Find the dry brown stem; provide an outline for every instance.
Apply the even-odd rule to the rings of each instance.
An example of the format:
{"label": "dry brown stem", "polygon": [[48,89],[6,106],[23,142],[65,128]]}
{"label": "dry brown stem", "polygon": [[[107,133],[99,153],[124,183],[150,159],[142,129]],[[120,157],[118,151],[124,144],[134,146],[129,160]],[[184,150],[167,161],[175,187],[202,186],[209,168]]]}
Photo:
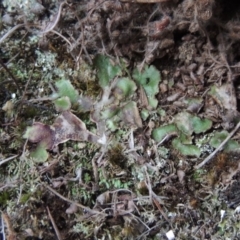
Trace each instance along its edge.
{"label": "dry brown stem", "polygon": [[12,156],[8,158],[4,159],[0,161],[0,166],[5,163],[11,160],[16,158],[18,155],[13,155],[15,156]]}
{"label": "dry brown stem", "polygon": [[239,128],[240,126],[240,121],[237,125],[227,137],[212,153],[199,164],[195,167],[195,169],[199,169],[200,168],[210,161],[219,151],[221,151],[224,146],[235,133]]}
{"label": "dry brown stem", "polygon": [[17,80],[13,75],[6,65],[4,63],[0,57],[0,63],[2,66],[10,76],[15,84],[18,90],[20,95],[22,94],[22,92]]}
{"label": "dry brown stem", "polygon": [[65,0],[64,2],[63,2],[60,4],[58,12],[53,21],[49,23],[45,30],[40,33],[42,34],[46,34],[53,30],[56,26],[58,23],[59,22],[62,10],[64,4],[66,4]]}
{"label": "dry brown stem", "polygon": [[19,24],[17,25],[11,29],[4,35],[0,38],[0,44],[3,42],[9,37],[18,29],[24,27],[24,24]]}
{"label": "dry brown stem", "polygon": [[95,210],[93,210],[79,203],[73,201],[63,196],[56,191],[52,188],[49,186],[45,184],[42,185],[45,187],[51,192],[63,200],[72,204],[74,204],[79,207],[87,211],[88,213],[93,214],[101,214],[101,213]]}
{"label": "dry brown stem", "polygon": [[158,196],[153,192],[149,176],[146,170],[145,170],[147,181],[146,180],[146,185],[148,189],[150,197],[150,200],[153,201],[151,202],[155,204],[159,211],[167,222],[171,225],[170,221],[169,220],[161,207],[158,199]]}
{"label": "dry brown stem", "polygon": [[57,236],[57,238],[58,240],[62,240],[61,234],[60,233],[54,220],[48,207],[47,205],[47,207],[48,215],[53,227],[55,232]]}

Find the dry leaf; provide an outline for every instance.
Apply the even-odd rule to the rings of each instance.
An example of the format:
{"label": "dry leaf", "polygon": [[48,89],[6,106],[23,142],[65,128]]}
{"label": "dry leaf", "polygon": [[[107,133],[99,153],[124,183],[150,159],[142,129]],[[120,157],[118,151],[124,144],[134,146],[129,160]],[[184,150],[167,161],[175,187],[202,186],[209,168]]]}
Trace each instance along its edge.
{"label": "dry leaf", "polygon": [[95,143],[97,143],[99,137],[88,131],[84,122],[83,122],[73,114],[69,111],[65,111],[57,118],[52,126],[55,132],[55,141],[54,145],[57,145],[61,143],[65,142],[69,140],[82,141],[87,141]]}
{"label": "dry leaf", "polygon": [[138,108],[135,102],[128,102],[123,108],[122,112],[122,116],[121,116],[123,121],[127,124],[129,124],[134,127],[138,127],[141,128],[142,126],[142,121],[139,113]]}
{"label": "dry leaf", "polygon": [[46,125],[40,122],[35,122],[32,127],[29,127],[23,137],[26,138],[28,138],[29,141],[33,143],[37,143],[44,144],[44,145],[46,148],[47,149],[51,149],[53,148],[54,136],[54,130],[48,125]]}
{"label": "dry leaf", "polygon": [[47,149],[51,150],[55,148],[58,144],[63,143],[69,140],[80,141],[88,141],[93,143],[97,143],[100,138],[96,135],[87,130],[85,123],[83,122],[76,116],[69,111],[64,111],[55,121],[53,125],[49,126],[39,122],[35,122],[32,127],[28,128],[23,138],[27,138],[30,142],[43,144]]}

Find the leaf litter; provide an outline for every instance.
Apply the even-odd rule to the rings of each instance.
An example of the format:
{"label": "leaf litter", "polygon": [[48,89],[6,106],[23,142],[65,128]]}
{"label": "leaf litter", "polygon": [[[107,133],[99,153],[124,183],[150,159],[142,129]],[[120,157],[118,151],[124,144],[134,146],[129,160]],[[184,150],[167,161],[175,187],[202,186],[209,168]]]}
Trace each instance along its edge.
{"label": "leaf litter", "polygon": [[237,49],[239,44],[239,4],[232,5],[231,1],[198,0],[134,1],[73,1],[39,1],[31,0],[27,3],[4,0],[1,6],[2,22],[0,28],[1,60],[0,96],[1,110],[1,126],[0,131],[1,153],[0,185],[1,221],[7,228],[4,234],[9,234],[8,239],[26,239],[33,237],[40,239],[214,239],[239,239],[239,214],[239,112],[239,58]]}

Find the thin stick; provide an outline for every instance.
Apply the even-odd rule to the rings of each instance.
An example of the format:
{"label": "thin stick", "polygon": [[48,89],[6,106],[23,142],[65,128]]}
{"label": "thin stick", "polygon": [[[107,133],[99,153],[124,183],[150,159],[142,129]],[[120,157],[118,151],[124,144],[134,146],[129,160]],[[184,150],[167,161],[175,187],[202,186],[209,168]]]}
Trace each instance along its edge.
{"label": "thin stick", "polygon": [[165,213],[161,207],[158,199],[158,196],[153,192],[152,187],[150,181],[149,175],[145,167],[145,172],[147,180],[146,179],[145,183],[148,189],[149,193],[150,201],[153,203],[151,204],[155,204],[159,211],[167,222],[169,223],[171,227],[172,227],[171,223],[167,217]]}
{"label": "thin stick", "polygon": [[64,39],[69,45],[71,50],[72,49],[73,49],[71,42],[65,37],[61,34],[58,32],[54,30],[51,30],[51,32],[52,32]]}
{"label": "thin stick", "polygon": [[23,27],[25,25],[23,24],[19,24],[17,25],[11,29],[4,35],[0,38],[0,44],[6,40],[4,39],[7,39],[11,34],[12,36],[13,32],[19,28]]}
{"label": "thin stick", "polygon": [[55,223],[55,222],[48,207],[47,205],[47,207],[48,215],[53,226],[55,232],[57,236],[57,238],[58,240],[62,240],[62,238],[56,224]]}
{"label": "thin stick", "polygon": [[10,76],[14,82],[20,94],[21,96],[22,94],[22,92],[16,78],[15,78],[11,72],[4,63],[0,57],[0,63],[2,66]]}
{"label": "thin stick", "polygon": [[22,107],[23,102],[25,97],[28,86],[32,78],[34,70],[34,67],[33,67],[31,75],[28,80],[26,84],[25,83],[25,88],[23,93],[21,99],[18,104],[20,104],[17,106]]}
{"label": "thin stick", "polygon": [[[142,238],[145,234],[146,237],[148,233],[149,235],[150,231],[151,231],[156,228],[161,226],[165,223],[160,223],[162,224],[157,224],[151,228],[142,233],[141,235],[136,238],[136,240],[144,239]],[[159,220],[158,222],[160,222]]]}
{"label": "thin stick", "polygon": [[[14,60],[20,53],[19,52],[14,56],[6,63],[5,64],[6,66]],[[0,69],[1,72],[2,68],[2,66]],[[2,82],[1,83],[2,85]]]}
{"label": "thin stick", "polygon": [[[17,239],[17,235],[14,230],[9,216],[7,216],[9,215],[3,212],[1,212],[2,214],[2,221],[6,224],[7,234],[8,235],[6,239],[11,240]],[[5,239],[5,235],[3,231],[4,236],[3,234],[3,239]],[[3,230],[4,232],[4,229]]]}
{"label": "thin stick", "polygon": [[92,161],[93,173],[95,182],[94,183],[94,188],[95,192],[97,190],[99,190],[99,180],[98,167],[95,160],[96,160],[95,158],[96,154],[92,159]]}
{"label": "thin stick", "polygon": [[214,149],[216,150],[214,151],[206,158],[199,164],[195,167],[195,169],[199,169],[200,168],[210,161],[223,147],[228,141],[235,133],[239,128],[240,126],[240,121],[237,125],[227,137],[218,147],[219,148]]}
{"label": "thin stick", "polygon": [[19,155],[15,155],[13,156],[0,161],[0,166],[5,163],[17,157]]}
{"label": "thin stick", "polygon": [[29,99],[28,102],[34,103],[38,102],[49,101],[55,100],[56,98],[47,97],[43,97],[41,98],[33,99]]}
{"label": "thin stick", "polygon": [[52,188],[49,186],[45,184],[42,185],[47,188],[49,191],[53,193],[57,196],[65,201],[70,203],[73,204],[74,204],[79,207],[86,210],[88,212],[92,214],[102,214],[98,211],[96,211],[89,208],[79,203],[73,201],[63,196],[56,191]]}
{"label": "thin stick", "polygon": [[64,4],[66,4],[65,0],[64,2],[61,3],[59,7],[58,12],[53,22],[50,22],[44,31],[41,32],[41,34],[46,34],[53,30],[56,26],[58,23],[59,22],[62,10]]}

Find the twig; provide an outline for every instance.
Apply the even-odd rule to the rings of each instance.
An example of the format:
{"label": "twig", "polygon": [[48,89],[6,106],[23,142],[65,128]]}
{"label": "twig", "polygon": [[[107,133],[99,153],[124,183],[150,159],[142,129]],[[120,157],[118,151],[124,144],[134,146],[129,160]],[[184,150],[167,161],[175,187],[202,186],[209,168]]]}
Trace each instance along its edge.
{"label": "twig", "polygon": [[[7,237],[6,239],[9,240],[13,240],[17,239],[17,236],[13,228],[10,218],[7,213],[2,212],[2,220],[5,224],[7,231]],[[4,233],[3,239],[5,239],[5,238],[5,234]],[[3,232],[4,230],[4,225],[3,227]]]}
{"label": "twig", "polygon": [[150,226],[149,228],[146,223],[143,222],[140,218],[141,217],[138,217],[135,215],[131,213],[127,213],[129,214],[134,218],[136,219],[144,225],[147,229],[148,230],[150,230]]}
{"label": "twig", "polygon": [[48,166],[42,168],[42,169],[39,170],[39,172],[41,175],[53,169],[58,162],[59,162],[59,159],[57,159],[53,160],[53,161],[48,164],[50,165],[46,165]]}
{"label": "twig", "polygon": [[[19,52],[14,56],[6,63],[5,64],[6,66],[14,60],[20,53]],[[2,68],[2,66],[0,69],[1,72]],[[2,82],[1,83],[2,85]]]}
{"label": "twig", "polygon": [[20,189],[19,192],[18,196],[17,205],[19,204],[22,196],[23,184],[21,184],[19,188]]}
{"label": "twig", "polygon": [[145,170],[147,181],[145,181],[147,187],[149,192],[150,201],[155,204],[159,211],[167,222],[169,223],[171,227],[172,227],[171,223],[164,212],[159,203],[158,196],[153,192],[152,187],[150,181],[149,175],[145,167]]}
{"label": "twig", "polygon": [[84,52],[86,56],[86,57],[91,65],[93,64],[91,57],[89,55],[85,46],[87,45],[84,40],[84,30],[83,23],[81,23],[80,28],[81,26],[81,31],[82,33],[78,39],[77,42],[81,40],[81,48],[79,53],[77,57],[77,59],[79,59],[82,53],[83,50]]}
{"label": "twig", "polygon": [[156,197],[154,192],[153,201],[154,203],[158,209],[161,214],[162,214],[164,218],[170,225],[171,227],[171,224],[169,220],[163,210],[159,203],[158,199],[156,198],[157,196]]}
{"label": "twig", "polygon": [[26,84],[25,85],[24,91],[23,91],[21,99],[18,104],[18,106],[22,107],[23,103],[26,93],[28,86],[32,78],[34,70],[34,67],[33,67],[31,75],[30,75],[28,80]]}
{"label": "twig", "polygon": [[93,173],[95,182],[94,183],[94,188],[95,192],[97,190],[99,190],[99,180],[98,167],[95,160],[96,160],[95,155],[92,159],[92,161]]}
{"label": "twig", "polygon": [[107,151],[107,148],[108,144],[106,144],[102,149],[101,155],[100,155],[96,161],[98,165],[99,166],[104,156]]}
{"label": "twig", "polygon": [[30,99],[27,101],[33,103],[37,102],[50,101],[55,100],[55,98],[49,97],[44,97],[40,98],[34,99]]}
{"label": "twig", "polygon": [[19,155],[15,155],[13,156],[0,161],[0,166],[5,163],[17,157]]}
{"label": "twig", "polygon": [[157,148],[161,145],[166,141],[167,141],[171,138],[175,136],[178,136],[177,132],[172,132],[168,134],[156,145]]}
{"label": "twig", "polygon": [[53,193],[60,198],[65,201],[76,205],[77,206],[83,209],[92,214],[102,214],[99,211],[93,210],[79,203],[73,201],[63,196],[56,191],[52,188],[49,186],[45,184],[42,185],[47,188],[49,191]]}
{"label": "twig", "polygon": [[19,28],[23,27],[25,25],[23,24],[19,24],[17,25],[11,29],[4,35],[0,38],[0,44],[11,35],[13,34],[13,32]]}
{"label": "twig", "polygon": [[212,153],[199,164],[196,167],[195,165],[195,169],[199,169],[200,168],[210,161],[216,154],[218,152],[219,152],[228,141],[235,133],[239,128],[240,126],[240,121],[237,125],[227,137]]}
{"label": "twig", "polygon": [[52,32],[64,39],[69,45],[71,50],[72,49],[73,49],[71,42],[65,37],[61,34],[58,32],[54,30],[51,30],[51,32]]}
{"label": "twig", "polygon": [[48,207],[47,205],[47,207],[48,215],[53,226],[55,232],[57,236],[57,238],[58,240],[62,240],[62,238],[56,224],[55,223],[55,222]]}
{"label": "twig", "polygon": [[144,232],[139,236],[135,239],[138,240],[144,239],[141,237],[146,236],[148,235],[146,234],[148,234],[154,229],[163,225],[165,223],[160,223],[162,224],[157,224],[151,228]]}
{"label": "twig", "polygon": [[11,72],[4,63],[0,57],[0,63],[2,66],[10,76],[14,82],[18,90],[20,95],[22,94],[22,92],[16,78],[15,78]]}
{"label": "twig", "polygon": [[60,19],[61,14],[63,6],[66,2],[65,1],[60,4],[58,12],[53,22],[50,22],[44,31],[41,32],[41,34],[45,34],[48,33],[54,29],[58,23]]}

